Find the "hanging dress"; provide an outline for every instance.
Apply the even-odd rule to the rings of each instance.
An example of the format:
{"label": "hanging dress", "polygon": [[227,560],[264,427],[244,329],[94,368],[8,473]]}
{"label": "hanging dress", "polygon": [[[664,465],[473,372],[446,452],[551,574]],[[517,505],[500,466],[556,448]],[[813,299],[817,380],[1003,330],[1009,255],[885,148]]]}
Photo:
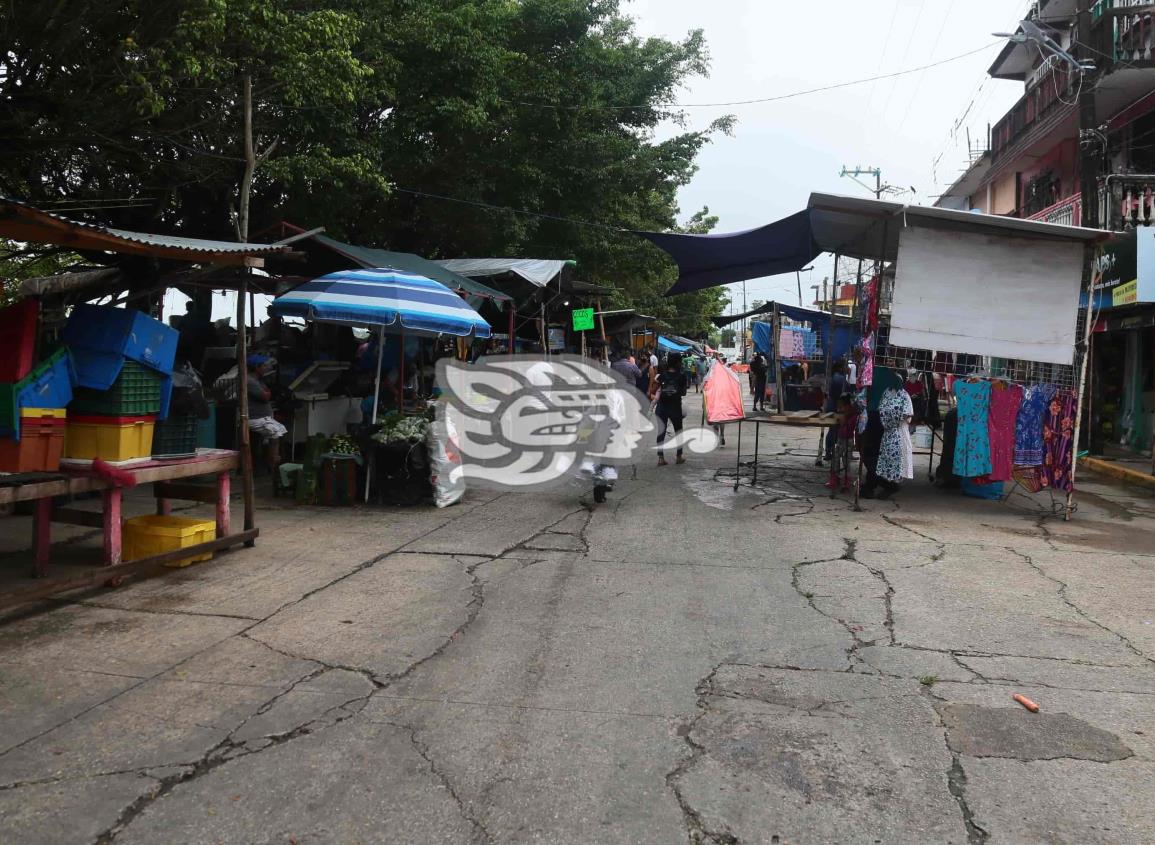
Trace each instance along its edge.
{"label": "hanging dress", "polygon": [[901,469],[902,477],[908,479],[914,479],[913,446],[909,421],[913,417],[914,411],[912,398],[906,389],[899,391],[900,397],[904,402],[904,419],[898,427],[901,444]]}
{"label": "hanging dress", "polygon": [[1011,479],[1013,470],[1015,445],[1016,422],[1024,391],[1020,385],[997,383],[992,385],[988,423],[991,463],[990,481],[1006,481]]}
{"label": "hanging dress", "polygon": [[1044,413],[1056,389],[1053,385],[1040,384],[1029,387],[1026,391],[1017,416],[1015,428],[1015,443],[1014,464],[1022,467],[1041,466],[1044,458],[1043,441],[1043,419]]}
{"label": "hanging dress", "polygon": [[889,482],[898,482],[903,476],[903,459],[904,449],[900,429],[905,428],[905,418],[909,401],[909,396],[904,400],[905,391],[887,389],[879,400],[878,411],[883,430],[876,470],[876,475]]}
{"label": "hanging dress", "polygon": [[1043,440],[1044,444],[1043,483],[1055,490],[1070,492],[1073,488],[1073,481],[1071,477],[1071,464],[1074,441],[1074,422],[1076,405],[1075,394],[1067,389],[1055,393],[1048,405],[1043,418]]}
{"label": "hanging dress", "polygon": [[954,474],[960,477],[975,477],[988,475],[992,470],[988,421],[990,401],[991,383],[983,381],[977,382],[956,381],[954,387],[958,408],[958,428],[954,456]]}

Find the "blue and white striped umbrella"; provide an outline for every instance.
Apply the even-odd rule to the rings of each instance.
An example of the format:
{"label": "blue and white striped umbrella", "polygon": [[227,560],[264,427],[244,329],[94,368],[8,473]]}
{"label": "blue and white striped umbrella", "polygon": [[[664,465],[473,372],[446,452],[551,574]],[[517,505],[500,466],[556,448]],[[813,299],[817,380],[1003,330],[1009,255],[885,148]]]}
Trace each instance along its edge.
{"label": "blue and white striped umbrella", "polygon": [[491,332],[489,324],[457,294],[438,282],[425,277],[388,268],[378,268],[335,272],[315,279],[275,299],[268,310],[281,317],[297,317],[312,321],[379,327],[384,330],[420,336],[448,335],[462,337],[488,338]]}

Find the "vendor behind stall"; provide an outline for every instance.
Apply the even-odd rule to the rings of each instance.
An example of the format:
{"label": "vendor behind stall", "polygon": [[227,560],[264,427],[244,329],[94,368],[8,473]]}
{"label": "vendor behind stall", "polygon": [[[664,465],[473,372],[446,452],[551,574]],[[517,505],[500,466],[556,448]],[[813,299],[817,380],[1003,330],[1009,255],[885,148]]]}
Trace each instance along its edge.
{"label": "vendor behind stall", "polygon": [[275,473],[280,462],[280,440],[287,432],[285,426],[275,420],[271,403],[272,393],[263,379],[270,369],[271,359],[265,355],[254,353],[247,358],[248,367],[247,386],[249,402],[249,428],[251,432],[261,437],[265,452],[266,463],[270,472]]}

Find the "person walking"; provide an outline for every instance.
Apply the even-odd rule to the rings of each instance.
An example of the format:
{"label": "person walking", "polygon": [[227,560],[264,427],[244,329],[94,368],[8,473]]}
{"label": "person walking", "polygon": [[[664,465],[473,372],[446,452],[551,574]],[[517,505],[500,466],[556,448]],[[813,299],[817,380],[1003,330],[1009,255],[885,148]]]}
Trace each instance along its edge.
{"label": "person walking", "polygon": [[[824,410],[829,413],[837,412],[837,405],[842,395],[852,389],[852,385],[848,381],[846,374],[846,364],[844,360],[840,359],[832,364],[832,373],[829,392],[824,405]],[[825,440],[824,458],[828,462],[832,460],[837,439],[837,425],[828,428]]]}
{"label": "person walking", "polygon": [[[676,436],[683,430],[684,412],[682,401],[687,391],[686,377],[683,368],[681,357],[678,353],[672,353],[667,357],[665,366],[657,376],[650,397],[655,403],[656,416],[661,422],[657,437],[659,446],[664,443],[669,428],[672,424]],[[678,446],[676,453],[676,464],[685,463],[682,446]],[[664,467],[667,463],[664,450],[659,449],[658,465]]]}
{"label": "person walking", "polygon": [[765,414],[765,401],[768,367],[765,359],[760,352],[756,352],[750,364],[750,369],[753,395],[753,411],[761,411]]}

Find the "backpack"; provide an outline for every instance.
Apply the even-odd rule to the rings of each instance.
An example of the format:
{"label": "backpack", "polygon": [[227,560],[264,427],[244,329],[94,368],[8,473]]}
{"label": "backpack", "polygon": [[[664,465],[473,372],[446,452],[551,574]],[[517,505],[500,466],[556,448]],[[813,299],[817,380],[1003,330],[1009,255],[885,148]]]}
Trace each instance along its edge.
{"label": "backpack", "polygon": [[681,391],[680,378],[672,374],[665,374],[669,377],[663,380],[660,390],[660,397],[664,400],[672,400],[680,397]]}

